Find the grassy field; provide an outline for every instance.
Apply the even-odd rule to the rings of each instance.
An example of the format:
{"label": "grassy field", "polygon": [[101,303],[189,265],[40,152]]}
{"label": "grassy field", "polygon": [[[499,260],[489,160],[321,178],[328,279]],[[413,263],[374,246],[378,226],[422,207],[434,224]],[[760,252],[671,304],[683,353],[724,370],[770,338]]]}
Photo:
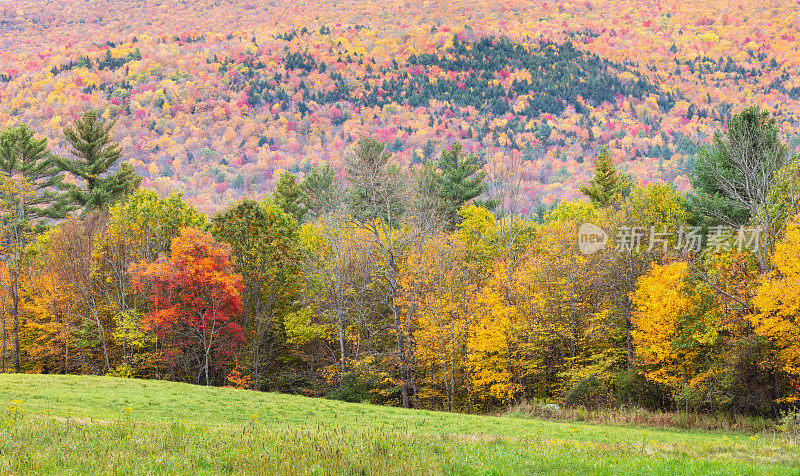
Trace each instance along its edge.
{"label": "grassy field", "polygon": [[505,417],[477,416],[408,410],[242,390],[203,387],[164,382],[81,376],[45,376],[2,374],[0,378],[0,473],[216,474],[221,473],[297,474],[720,474],[800,474],[800,447],[772,435],[762,435],[606,426]]}

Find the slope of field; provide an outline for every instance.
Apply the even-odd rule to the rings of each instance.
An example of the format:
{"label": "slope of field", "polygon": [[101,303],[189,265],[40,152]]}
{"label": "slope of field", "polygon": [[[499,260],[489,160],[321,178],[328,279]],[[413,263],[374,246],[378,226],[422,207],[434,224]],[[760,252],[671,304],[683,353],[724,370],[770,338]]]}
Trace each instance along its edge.
{"label": "slope of field", "polygon": [[362,0],[308,2],[204,0],[19,0],[0,6],[0,127],[25,121],[49,138],[56,152],[68,153],[61,129],[72,122],[84,107],[99,108],[117,120],[116,138],[125,149],[125,158],[144,178],[144,185],[162,192],[183,191],[193,203],[210,212],[239,197],[269,194],[278,176],[287,169],[302,176],[318,164],[330,163],[338,170],[357,139],[370,136],[386,142],[400,165],[426,161],[456,140],[483,156],[490,179],[495,168],[512,168],[522,181],[525,209],[579,196],[578,186],[589,179],[596,150],[607,146],[621,169],[644,182],[665,181],[687,191],[695,153],[737,111],[754,104],[774,112],[791,151],[800,152],[800,13],[795,2],[744,0],[699,5],[693,1],[604,0],[529,2],[515,0],[442,2],[394,0],[380,3]]}
{"label": "slope of field", "polygon": [[530,473],[569,474],[796,474],[800,456],[797,448],[771,436],[605,426],[511,418],[416,411],[232,389],[202,387],[158,381],[129,380],[103,377],[18,375],[0,375],[0,473],[88,473],[141,474],[145,473],[382,474],[513,474]]}

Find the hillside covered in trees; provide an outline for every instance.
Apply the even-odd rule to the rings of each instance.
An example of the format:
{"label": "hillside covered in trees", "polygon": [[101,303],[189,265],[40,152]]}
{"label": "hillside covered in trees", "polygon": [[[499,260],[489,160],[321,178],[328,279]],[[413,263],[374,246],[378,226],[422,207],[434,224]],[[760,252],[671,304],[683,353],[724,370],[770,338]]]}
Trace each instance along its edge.
{"label": "hillside covered in trees", "polygon": [[475,154],[492,181],[492,171],[512,166],[521,179],[523,213],[552,208],[557,201],[580,198],[579,186],[591,179],[594,157],[605,146],[619,169],[644,183],[667,182],[687,192],[699,147],[710,143],[714,131],[723,129],[733,114],[754,103],[772,112],[791,153],[797,152],[800,18],[790,2],[735,1],[698,8],[696,2],[615,1],[491,2],[384,2],[378,10],[373,2],[357,1],[299,5],[294,2],[172,1],[149,2],[112,0],[94,2],[21,0],[1,6],[0,17],[0,125],[24,123],[46,136],[55,153],[70,152],[61,128],[73,123],[87,107],[102,111],[105,118],[118,121],[112,133],[124,152],[123,158],[143,179],[142,184],[163,196],[177,190],[202,211],[217,212],[236,199],[269,196],[283,171],[293,172],[301,179],[325,163],[343,176],[346,156],[359,139],[369,137],[386,143],[395,164],[418,168],[456,141]]}
{"label": "hillside covered in trees", "polygon": [[[527,197],[517,168],[505,162],[483,170],[479,156],[458,143],[435,151],[434,159],[416,168],[398,166],[388,143],[362,137],[344,156],[341,175],[327,164],[300,178],[289,172],[282,173],[272,193],[260,200],[247,198],[226,204],[218,213],[206,214],[176,193],[161,198],[125,163],[112,135],[113,124],[90,110],[63,131],[71,155],[58,157],[27,125],[10,126],[0,131],[0,212],[3,253],[0,265],[0,316],[3,335],[0,362],[3,371],[94,374],[162,379],[448,411],[487,412],[525,401],[556,401],[570,407],[636,406],[658,410],[780,417],[796,407],[800,393],[800,348],[797,323],[800,231],[800,162],[782,139],[775,116],[754,106],[735,114],[700,152],[691,176],[692,190],[684,193],[666,183],[644,183],[619,171],[608,148],[597,153],[591,178],[580,186],[581,200],[565,200],[535,215],[521,213]],[[580,245],[588,223],[592,228],[597,247],[589,250]]]}

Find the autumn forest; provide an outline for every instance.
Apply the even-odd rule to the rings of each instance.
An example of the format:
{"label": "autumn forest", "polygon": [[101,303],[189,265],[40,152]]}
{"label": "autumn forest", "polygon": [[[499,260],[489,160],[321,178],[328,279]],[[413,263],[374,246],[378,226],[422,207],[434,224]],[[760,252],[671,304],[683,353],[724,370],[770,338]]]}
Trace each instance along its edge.
{"label": "autumn forest", "polygon": [[[393,406],[486,414],[527,402],[593,409],[625,408],[780,419],[800,403],[800,64],[798,12],[741,0],[699,13],[687,2],[622,1],[450,3],[438,14],[425,2],[388,2],[377,15],[362,1],[332,2],[324,8],[280,2],[91,2],[22,0],[0,6],[0,372],[104,375],[259,390]],[[603,245],[588,251],[580,245],[586,223],[605,234]]]}
{"label": "autumn forest", "polygon": [[[113,124],[90,110],[63,133],[73,148],[71,159],[57,156],[25,125],[9,127],[0,134],[5,260],[2,267],[3,369],[17,372],[103,374],[269,390],[357,401],[468,412],[489,411],[522,400],[553,401],[593,408],[628,404],[658,409],[776,416],[800,397],[797,371],[800,355],[793,316],[800,269],[796,248],[800,239],[797,195],[800,172],[769,113],[752,107],[737,114],[698,156],[691,193],[681,193],[666,183],[639,184],[617,170],[607,148],[594,157],[594,177],[580,188],[586,200],[561,201],[543,218],[519,212],[524,196],[515,166],[481,171],[480,159],[456,142],[418,169],[396,166],[386,144],[374,139],[360,139],[346,159],[342,177],[326,166],[300,179],[286,171],[269,197],[236,201],[209,217],[175,193],[165,197],[141,187],[141,177],[124,164],[112,171],[123,153],[109,134]],[[589,255],[578,250],[578,226],[588,222],[611,232],[609,248]],[[637,229],[664,230],[658,247],[624,237],[632,223]],[[690,249],[667,230],[718,231]],[[759,231],[743,246],[733,227],[747,225]],[[63,183],[65,173],[78,178],[80,185]]]}

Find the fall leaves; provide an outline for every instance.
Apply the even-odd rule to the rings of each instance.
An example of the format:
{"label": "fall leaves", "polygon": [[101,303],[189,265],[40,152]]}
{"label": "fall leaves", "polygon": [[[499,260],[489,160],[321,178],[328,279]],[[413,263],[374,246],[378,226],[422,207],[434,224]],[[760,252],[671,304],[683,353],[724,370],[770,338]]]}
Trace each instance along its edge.
{"label": "fall leaves", "polygon": [[[60,129],[86,106],[104,110],[105,119],[118,118],[116,138],[127,152],[126,161],[144,176],[144,185],[165,194],[179,189],[204,211],[218,210],[226,202],[253,195],[263,197],[286,169],[302,176],[310,168],[329,162],[338,172],[347,149],[358,137],[373,136],[391,144],[402,164],[420,163],[429,142],[445,146],[459,139],[470,153],[486,149],[506,157],[525,154],[523,172],[529,208],[539,199],[549,205],[558,198],[575,199],[592,172],[587,158],[606,145],[613,160],[641,181],[666,180],[685,192],[696,147],[729,120],[735,104],[768,104],[784,113],[783,132],[790,136],[797,131],[798,76],[797,13],[785,8],[780,16],[757,2],[737,0],[731,8],[736,14],[715,15],[684,0],[657,9],[635,1],[590,0],[589,5],[515,2],[511,18],[491,5],[436,4],[445,23],[431,18],[431,4],[395,5],[374,16],[375,4],[360,1],[345,12],[329,3],[299,6],[271,5],[262,10],[232,3],[209,10],[197,2],[163,1],[158,7],[112,1],[99,21],[91,5],[68,1],[69,8],[27,1],[17,2],[19,24],[1,34],[9,46],[0,75],[0,123],[27,122],[45,133]],[[584,86],[607,75],[583,60],[559,65],[531,63],[525,68],[512,63],[486,78],[451,68],[447,61],[464,58],[462,47],[477,44],[483,36],[507,50],[527,53],[533,62],[555,53],[550,41],[589,56],[628,65],[619,70],[620,96],[610,94],[617,79],[594,92]],[[419,91],[447,87],[428,101]],[[411,58],[437,60],[430,67],[417,64]],[[553,107],[564,99],[569,96],[569,108]],[[74,29],[81,23],[92,23],[92,29]],[[53,140],[57,149],[65,149],[66,142]],[[324,24],[333,14],[342,21]],[[153,28],[174,22],[176,28]],[[538,88],[519,87],[536,81]]]}
{"label": "fall leaves", "polygon": [[172,362],[180,366],[200,367],[206,385],[211,383],[209,375],[215,368],[225,365],[228,359],[234,357],[244,340],[240,326],[231,320],[242,312],[241,293],[243,289],[240,275],[234,273],[230,257],[230,246],[218,243],[211,237],[195,228],[183,228],[172,242],[170,257],[162,256],[152,263],[138,265],[133,269],[134,285],[150,295],[152,311],[144,317],[143,324],[154,330],[159,337],[167,342]]}
{"label": "fall leaves", "polygon": [[800,256],[798,252],[800,245],[800,216],[796,216],[788,225],[785,237],[776,246],[774,261],[776,270],[764,278],[754,301],[757,312],[751,318],[756,333],[764,337],[776,346],[779,357],[786,370],[793,375],[800,376]]}

